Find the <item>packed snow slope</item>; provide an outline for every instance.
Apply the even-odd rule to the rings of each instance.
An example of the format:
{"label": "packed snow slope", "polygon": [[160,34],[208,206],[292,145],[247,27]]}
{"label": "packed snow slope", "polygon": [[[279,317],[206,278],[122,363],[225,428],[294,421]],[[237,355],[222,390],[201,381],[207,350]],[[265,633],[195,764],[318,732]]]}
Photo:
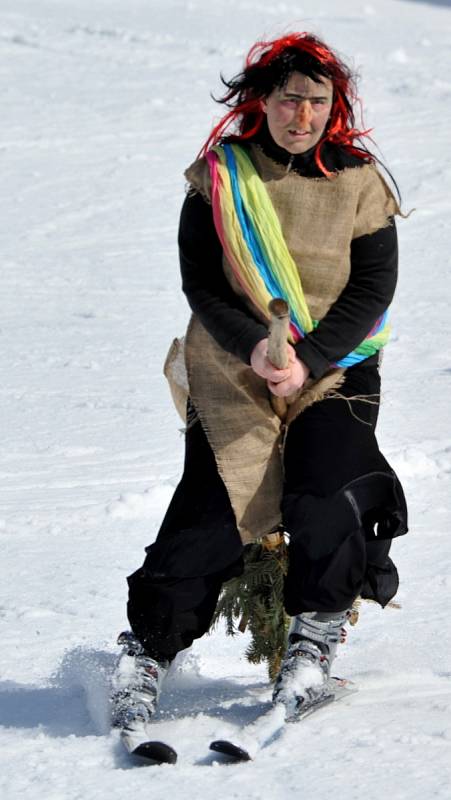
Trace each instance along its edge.
{"label": "packed snow slope", "polygon": [[[257,0],[3,0],[0,11],[1,145],[2,181],[0,355],[1,376],[0,515],[2,578],[0,585],[0,793],[5,800],[148,797],[261,798],[429,800],[450,797],[451,704],[450,629],[451,552],[449,499],[451,465],[449,264],[451,83],[449,67],[451,10],[443,6],[396,0],[302,0],[298,3]],[[384,393],[379,426],[380,444],[404,484],[410,507],[410,535],[394,543],[393,552],[401,574],[400,611],[366,606],[338,660],[338,671],[359,683],[359,694],[288,730],[248,764],[232,767],[217,764],[206,751],[210,739],[233,733],[267,706],[270,695],[264,667],[251,667],[245,659],[246,636],[229,640],[220,629],[196,644],[175,667],[155,730],[180,751],[177,766],[131,770],[107,726],[107,684],[116,653],[115,637],[125,626],[126,576],[141,564],[144,547],[151,542],[182,470],[183,438],[161,371],[171,338],[183,332],[189,312],[180,290],[176,241],[179,209],[184,195],[183,170],[194,158],[219,112],[208,93],[220,91],[219,74],[235,75],[249,46],[260,36],[273,36],[291,29],[312,30],[337,47],[361,72],[365,119],[400,186],[405,211],[416,210],[399,224],[401,262],[399,286],[392,314],[394,334],[383,364]]]}

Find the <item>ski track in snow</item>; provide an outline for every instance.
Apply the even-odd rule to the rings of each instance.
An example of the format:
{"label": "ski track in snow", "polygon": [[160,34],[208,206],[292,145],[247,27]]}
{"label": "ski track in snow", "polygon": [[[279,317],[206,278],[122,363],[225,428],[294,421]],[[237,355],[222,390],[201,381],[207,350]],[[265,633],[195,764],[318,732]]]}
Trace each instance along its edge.
{"label": "ski track in snow", "polygon": [[[92,800],[150,793],[156,799],[189,794],[210,798],[315,798],[416,800],[449,798],[451,734],[450,599],[451,578],[450,509],[451,436],[450,415],[449,217],[451,209],[451,163],[449,154],[451,9],[444,4],[394,0],[265,4],[262,0],[169,0],[165,4],[152,0],[5,0],[0,11],[0,70],[4,87],[0,156],[2,163],[1,349],[0,538],[4,579],[0,582],[0,793],[5,800]],[[409,505],[411,534],[392,546],[401,577],[400,611],[363,605],[360,621],[337,659],[337,670],[358,683],[360,693],[288,729],[246,764],[225,767],[207,748],[211,739],[235,736],[269,707],[270,693],[264,667],[253,667],[245,661],[246,636],[230,640],[218,629],[176,660],[155,726],[155,738],[166,739],[180,751],[177,765],[132,770],[108,727],[108,681],[116,654],[115,636],[125,626],[126,576],[140,565],[144,547],[152,541],[182,469],[183,437],[160,369],[171,340],[182,333],[189,314],[179,289],[176,240],[179,211],[184,191],[183,170],[192,161],[219,112],[208,92],[220,93],[219,72],[230,75],[241,68],[244,52],[256,38],[292,28],[313,30],[329,40],[361,70],[365,118],[401,188],[405,210],[416,209],[409,219],[398,223],[401,253],[400,280],[392,314],[393,336],[384,358],[379,437],[383,450],[403,481]]]}

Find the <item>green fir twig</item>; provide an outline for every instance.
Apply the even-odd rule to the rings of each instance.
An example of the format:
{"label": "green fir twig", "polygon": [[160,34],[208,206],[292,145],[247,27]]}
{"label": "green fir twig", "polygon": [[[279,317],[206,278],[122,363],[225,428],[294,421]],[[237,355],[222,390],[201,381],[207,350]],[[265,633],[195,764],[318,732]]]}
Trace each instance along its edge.
{"label": "green fir twig", "polygon": [[213,621],[213,625],[224,619],[226,627],[226,633],[233,636],[248,629],[251,635],[251,640],[246,652],[247,659],[252,663],[257,664],[266,661],[270,680],[274,681],[279,671],[280,663],[286,648],[289,619],[283,607],[283,583],[288,564],[287,549],[282,534],[277,539],[277,546],[269,543],[269,537],[246,547],[244,554],[244,569],[242,574],[225,583],[219,599]]}

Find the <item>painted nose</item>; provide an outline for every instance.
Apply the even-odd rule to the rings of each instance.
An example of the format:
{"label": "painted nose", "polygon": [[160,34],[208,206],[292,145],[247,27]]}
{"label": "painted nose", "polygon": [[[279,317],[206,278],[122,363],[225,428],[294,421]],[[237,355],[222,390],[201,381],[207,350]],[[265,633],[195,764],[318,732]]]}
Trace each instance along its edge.
{"label": "painted nose", "polygon": [[298,121],[301,126],[308,126],[312,119],[312,108],[311,104],[309,100],[305,100],[299,105],[298,114]]}

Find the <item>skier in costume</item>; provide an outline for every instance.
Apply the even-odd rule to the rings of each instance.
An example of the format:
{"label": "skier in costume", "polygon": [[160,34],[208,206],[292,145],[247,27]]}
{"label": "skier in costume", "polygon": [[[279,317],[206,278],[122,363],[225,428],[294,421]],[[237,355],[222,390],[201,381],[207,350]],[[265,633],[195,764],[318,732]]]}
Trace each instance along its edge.
{"label": "skier in costume", "polygon": [[[156,706],[163,681],[174,656],[208,630],[223,582],[242,572],[244,545],[281,529],[289,535],[289,565],[284,588],[285,609],[292,618],[287,651],[275,684],[273,700],[286,705],[288,717],[330,692],[329,673],[343,626],[356,596],[371,598],[384,607],[398,590],[398,574],[389,554],[391,539],[407,531],[407,512],[401,484],[379,449],[375,435],[380,393],[380,358],[389,336],[388,308],[394,295],[397,273],[396,200],[381,175],[354,120],[355,87],[350,71],[331,48],[310,33],[294,33],[252,46],[242,73],[227,83],[223,101],[230,109],[211,133],[197,161],[185,172],[189,187],[181,214],[179,236],[182,287],[193,312],[184,343],[187,391],[185,469],[154,544],[147,548],[144,565],[129,577],[128,614],[131,630],[118,637],[123,649],[113,681],[113,723],[142,739]],[[268,358],[268,301],[282,296],[291,308],[286,368],[276,368]],[[290,399],[284,427],[274,409],[273,396]]]}

